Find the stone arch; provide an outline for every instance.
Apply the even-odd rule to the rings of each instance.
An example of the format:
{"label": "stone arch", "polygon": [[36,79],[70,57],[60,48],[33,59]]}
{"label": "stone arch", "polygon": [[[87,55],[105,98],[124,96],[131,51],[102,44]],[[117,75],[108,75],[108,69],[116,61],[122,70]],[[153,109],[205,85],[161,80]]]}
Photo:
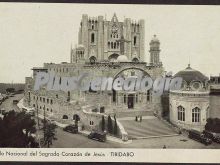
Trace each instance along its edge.
{"label": "stone arch", "polygon": [[110,61],[116,61],[119,55],[119,54],[114,53],[112,54],[108,57],[109,62]]}
{"label": "stone arch", "polygon": [[143,72],[148,76],[151,77],[149,73],[143,69],[142,68],[134,67],[127,67],[129,68],[125,68],[121,70],[114,75],[114,79],[118,77],[118,75],[122,73],[124,71],[132,69],[137,70],[139,70]]}
{"label": "stone arch", "polygon": [[68,119],[68,116],[67,115],[63,115],[62,119]]}

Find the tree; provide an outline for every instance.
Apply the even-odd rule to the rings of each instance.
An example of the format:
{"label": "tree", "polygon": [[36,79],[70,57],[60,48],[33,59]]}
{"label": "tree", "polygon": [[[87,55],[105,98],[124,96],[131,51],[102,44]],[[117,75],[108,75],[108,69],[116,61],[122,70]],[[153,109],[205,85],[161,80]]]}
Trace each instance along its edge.
{"label": "tree", "polygon": [[207,122],[205,126],[205,130],[217,133],[220,133],[220,119],[218,118],[209,118],[208,117]]}
{"label": "tree", "polygon": [[55,138],[56,132],[56,128],[57,128],[56,124],[51,123],[49,122],[45,122],[45,121],[44,119],[45,124],[44,122],[44,129],[43,127],[44,133],[44,144],[47,145],[48,149],[50,146],[51,144],[52,146],[52,141],[57,138]]}
{"label": "tree", "polygon": [[0,119],[0,147],[15,147],[19,148],[28,147],[39,147],[38,143],[35,140],[31,135],[31,134],[36,132],[36,128],[35,127],[36,123],[35,122],[31,117],[30,115],[26,114],[23,112],[16,112],[13,110],[11,111],[10,111],[5,114],[3,119]]}
{"label": "tree", "polygon": [[112,122],[112,120],[109,114],[108,119],[108,126],[107,124],[108,128],[108,132],[111,133],[112,133],[113,129]]}
{"label": "tree", "polygon": [[118,130],[117,126],[118,128],[117,124],[116,117],[114,117],[114,122],[115,120],[114,127],[114,135],[117,135],[118,131]]}
{"label": "tree", "polygon": [[103,114],[102,118],[101,127],[102,131],[105,131],[105,119]]}
{"label": "tree", "polygon": [[15,88],[7,88],[6,91],[8,93],[14,93],[15,92]]}

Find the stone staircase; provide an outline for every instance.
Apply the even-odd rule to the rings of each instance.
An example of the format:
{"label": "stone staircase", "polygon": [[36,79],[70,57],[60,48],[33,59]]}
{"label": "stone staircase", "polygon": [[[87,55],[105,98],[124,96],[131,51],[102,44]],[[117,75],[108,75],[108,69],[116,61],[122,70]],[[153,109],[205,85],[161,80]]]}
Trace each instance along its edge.
{"label": "stone staircase", "polygon": [[155,117],[151,119],[143,119],[142,122],[138,122],[134,120],[120,120],[121,124],[123,125],[125,130],[128,134],[129,139],[133,139],[148,138],[158,137],[169,136],[176,136],[179,134],[175,132],[175,131],[158,119],[158,118]]}

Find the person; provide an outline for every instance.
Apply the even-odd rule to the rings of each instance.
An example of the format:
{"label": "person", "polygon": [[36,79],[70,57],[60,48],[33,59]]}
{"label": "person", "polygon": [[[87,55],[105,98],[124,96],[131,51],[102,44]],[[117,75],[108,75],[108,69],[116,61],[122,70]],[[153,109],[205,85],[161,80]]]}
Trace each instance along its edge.
{"label": "person", "polygon": [[137,115],[135,118],[135,121],[138,121]]}
{"label": "person", "polygon": [[166,145],[165,146],[164,144],[163,149],[166,149]]}

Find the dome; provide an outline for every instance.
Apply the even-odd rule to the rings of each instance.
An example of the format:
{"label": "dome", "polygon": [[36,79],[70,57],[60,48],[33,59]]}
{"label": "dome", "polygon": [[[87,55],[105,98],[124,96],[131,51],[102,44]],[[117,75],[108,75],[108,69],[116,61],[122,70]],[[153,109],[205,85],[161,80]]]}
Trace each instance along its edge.
{"label": "dome", "polygon": [[152,42],[159,42],[159,40],[156,35],[154,35],[151,41]]}
{"label": "dome", "polygon": [[190,67],[190,63],[187,68],[181,71],[180,71],[173,76],[176,77],[182,77],[184,81],[187,81],[185,82],[189,83],[193,81],[196,81],[205,82],[209,79],[206,76],[199,71],[195,70]]}
{"label": "dome", "polygon": [[117,61],[120,62],[129,62],[129,61],[126,55],[120,55],[119,57],[118,55]]}

